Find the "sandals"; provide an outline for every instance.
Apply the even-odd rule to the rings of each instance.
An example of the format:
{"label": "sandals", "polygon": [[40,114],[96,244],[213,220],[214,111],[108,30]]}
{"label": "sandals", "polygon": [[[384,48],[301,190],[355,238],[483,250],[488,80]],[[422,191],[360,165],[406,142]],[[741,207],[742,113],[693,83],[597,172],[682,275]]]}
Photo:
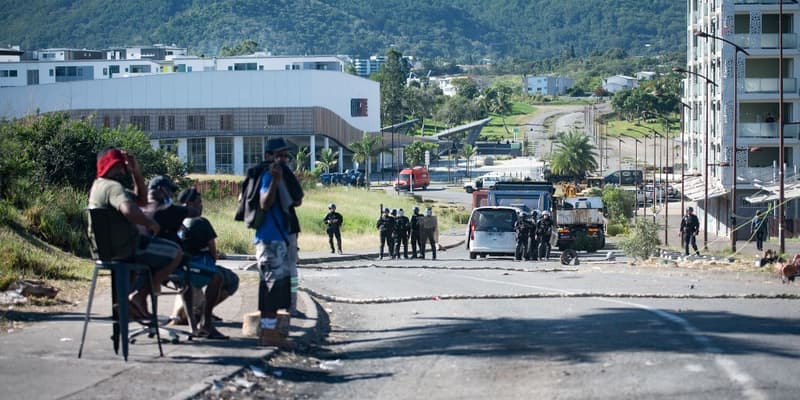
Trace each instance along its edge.
{"label": "sandals", "polygon": [[215,340],[225,340],[229,339],[229,336],[224,335],[216,329],[212,327],[213,328],[198,328],[196,335],[198,337]]}

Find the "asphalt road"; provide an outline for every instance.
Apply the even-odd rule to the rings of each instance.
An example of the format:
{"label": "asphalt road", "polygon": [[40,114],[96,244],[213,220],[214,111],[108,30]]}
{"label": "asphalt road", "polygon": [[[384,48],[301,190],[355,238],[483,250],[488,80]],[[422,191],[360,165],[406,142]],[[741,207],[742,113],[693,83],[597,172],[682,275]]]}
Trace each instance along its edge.
{"label": "asphalt road", "polygon": [[[621,398],[764,399],[797,398],[800,386],[796,378],[798,325],[797,301],[768,297],[781,293],[799,295],[798,285],[782,285],[770,275],[755,273],[723,273],[698,269],[601,263],[596,255],[576,267],[550,263],[516,262],[509,258],[469,261],[462,248],[439,253],[439,260],[370,261],[327,265],[301,271],[301,285],[316,293],[330,319],[330,329],[317,353],[326,378],[294,381],[293,393],[316,398],[339,399],[368,398],[395,399],[428,398]],[[748,294],[766,295],[767,299],[717,298],[721,295],[742,296]]]}

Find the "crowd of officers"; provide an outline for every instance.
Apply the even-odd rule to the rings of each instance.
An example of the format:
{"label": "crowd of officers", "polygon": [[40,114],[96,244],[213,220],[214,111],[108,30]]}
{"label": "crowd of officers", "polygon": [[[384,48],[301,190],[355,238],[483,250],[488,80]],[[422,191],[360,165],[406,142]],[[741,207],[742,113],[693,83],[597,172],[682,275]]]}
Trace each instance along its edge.
{"label": "crowd of officers", "polygon": [[550,247],[550,240],[553,230],[553,221],[550,217],[550,211],[543,211],[540,218],[536,211],[530,213],[523,211],[519,213],[516,223],[515,224],[516,246],[515,258],[518,260],[522,259],[529,260],[545,260],[549,257]]}
{"label": "crowd of officers", "polygon": [[[380,237],[379,260],[385,256],[384,248],[388,248],[388,255],[393,259],[399,259],[401,255],[400,250],[401,244],[403,248],[403,259],[414,258],[425,259],[426,245],[430,246],[432,259],[436,260],[436,244],[438,240],[438,223],[436,217],[432,215],[432,208],[427,208],[424,215],[420,214],[420,207],[414,207],[411,218],[405,217],[403,209],[395,209],[383,208],[382,213],[376,223],[376,227],[379,231]],[[409,238],[411,242],[412,253],[410,257],[408,250]]]}

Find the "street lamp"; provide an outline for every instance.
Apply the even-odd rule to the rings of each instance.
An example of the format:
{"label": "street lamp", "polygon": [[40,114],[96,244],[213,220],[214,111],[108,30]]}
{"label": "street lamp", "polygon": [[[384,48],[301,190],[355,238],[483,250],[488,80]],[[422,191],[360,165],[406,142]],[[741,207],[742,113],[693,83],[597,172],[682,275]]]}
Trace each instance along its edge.
{"label": "street lamp", "polygon": [[618,142],[618,160],[619,180],[619,185],[622,186],[622,162],[621,143],[623,142],[622,138],[618,136],[617,138]]}
{"label": "street lamp", "polygon": [[[643,145],[643,151],[644,157],[642,167],[642,192],[644,196],[644,186],[646,174],[647,158],[647,143],[648,133],[644,132],[630,128],[627,130],[641,134],[644,140]],[[647,210],[646,197],[644,197],[644,210],[642,215],[646,218],[647,216]],[[637,198],[637,212],[638,210],[638,196]]]}
{"label": "street lamp", "polygon": [[[738,87],[738,78],[737,69],[739,52],[743,53],[746,57],[750,54],[740,46],[724,38],[698,30],[694,30],[694,36],[703,38],[719,40],[731,45],[735,48],[733,64],[734,85],[733,92],[733,109],[732,113],[733,125],[733,146],[731,164],[732,164],[730,217],[731,231],[731,246],[732,252],[736,252],[736,219],[735,215],[736,209],[736,189],[737,167],[736,156],[737,158],[737,147],[738,103],[737,97]],[[782,31],[778,34],[782,37]]]}
{"label": "street lamp", "polygon": [[[642,142],[637,138],[633,136],[627,135],[623,133],[622,136],[635,140],[634,168],[635,171],[638,171],[639,160],[638,159],[638,144]],[[638,217],[638,204],[635,209],[635,217]],[[628,130],[636,132],[639,132],[635,130],[633,130],[635,129],[628,128]],[[634,181],[636,180],[636,176],[634,174]]]}
{"label": "street lamp", "polygon": [[681,218],[683,218],[685,210],[684,206],[685,180],[685,157],[684,153],[685,141],[684,137],[685,131],[685,108],[692,109],[692,107],[682,101],[681,100],[681,122],[680,126],[681,132],[681,193]]}
{"label": "street lamp", "polygon": [[703,225],[704,229],[704,250],[708,251],[708,190],[709,170],[708,172],[709,162],[708,158],[709,156],[709,111],[710,105],[708,84],[712,84],[717,87],[717,83],[702,74],[679,67],[673,67],[672,71],[679,73],[685,73],[690,74],[705,80],[705,104],[706,108],[705,113],[705,126],[704,145],[705,149],[704,160],[704,217]]}

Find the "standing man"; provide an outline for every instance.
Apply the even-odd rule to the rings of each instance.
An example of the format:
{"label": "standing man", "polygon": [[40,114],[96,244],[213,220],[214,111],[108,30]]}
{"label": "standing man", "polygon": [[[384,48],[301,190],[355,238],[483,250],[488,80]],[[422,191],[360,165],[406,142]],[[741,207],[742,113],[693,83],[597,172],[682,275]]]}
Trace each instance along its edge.
{"label": "standing man", "polygon": [[341,237],[340,229],[343,222],[343,218],[341,214],[336,211],[336,205],[332,203],[329,206],[329,213],[325,217],[324,222],[327,226],[326,230],[329,238],[329,244],[331,249],[331,253],[335,253],[334,244],[334,236],[336,240],[338,250],[338,254],[342,254]]}
{"label": "standing man", "polygon": [[757,249],[759,251],[763,251],[763,243],[766,239],[767,235],[767,222],[766,213],[762,212],[757,212],[751,223],[751,231],[753,232],[756,239]]}
{"label": "standing man", "polygon": [[408,242],[410,231],[410,222],[408,217],[404,216],[404,210],[399,208],[395,223],[395,248],[394,253],[397,258],[400,258],[400,245],[403,244],[403,254],[405,259],[409,259],[408,252]]}
{"label": "standing man", "polygon": [[[116,210],[123,216],[126,224],[115,227],[114,231],[125,237],[131,243],[127,243],[133,250],[133,262],[140,263],[149,266],[152,271],[151,287],[136,289],[129,295],[132,317],[137,318],[148,318],[146,297],[177,268],[184,254],[176,243],[157,237],[147,239],[140,236],[137,225],[143,227],[152,235],[157,235],[161,228],[157,222],[143,213],[141,208],[147,204],[147,191],[140,167],[134,156],[112,147],[98,153],[96,165],[97,169],[96,178],[91,187],[88,204],[89,208],[107,208]],[[133,177],[134,191],[126,190],[121,183],[127,178],[128,174]],[[127,254],[119,254],[127,257]]]}
{"label": "standing man", "polygon": [[693,214],[693,207],[688,207],[686,214],[681,221],[680,230],[681,237],[683,241],[685,251],[685,255],[689,256],[689,246],[691,245],[696,255],[700,255],[696,242],[696,237],[699,232],[700,223],[698,217]]}
{"label": "standing man", "polygon": [[412,258],[418,258],[418,247],[421,255],[421,251],[422,247],[420,241],[420,233],[422,218],[423,217],[420,213],[419,207],[415,206],[413,209],[413,213],[410,222],[410,235],[412,251]]}
{"label": "standing man", "polygon": [[260,177],[259,207],[263,215],[256,231],[254,240],[260,275],[259,295],[260,327],[262,341],[281,336],[277,325],[278,309],[290,309],[291,301],[290,289],[291,285],[289,248],[290,244],[286,212],[290,204],[288,193],[281,195],[285,191],[284,180],[284,170],[277,159],[285,157],[283,153],[288,153],[288,148],[283,140],[277,141],[270,139],[266,151],[276,159]]}
{"label": "standing man", "polygon": [[432,210],[430,207],[425,210],[425,215],[422,220],[421,241],[421,258],[425,259],[425,251],[426,243],[429,243],[431,247],[432,259],[436,260],[436,242],[438,242],[438,222],[436,217],[432,215]]}
{"label": "standing man", "polygon": [[385,244],[388,248],[389,255],[393,257],[394,252],[392,239],[392,235],[394,231],[394,218],[390,215],[390,211],[388,208],[384,208],[382,215],[378,219],[376,225],[380,235],[379,259],[382,260],[384,256],[384,246]]}

